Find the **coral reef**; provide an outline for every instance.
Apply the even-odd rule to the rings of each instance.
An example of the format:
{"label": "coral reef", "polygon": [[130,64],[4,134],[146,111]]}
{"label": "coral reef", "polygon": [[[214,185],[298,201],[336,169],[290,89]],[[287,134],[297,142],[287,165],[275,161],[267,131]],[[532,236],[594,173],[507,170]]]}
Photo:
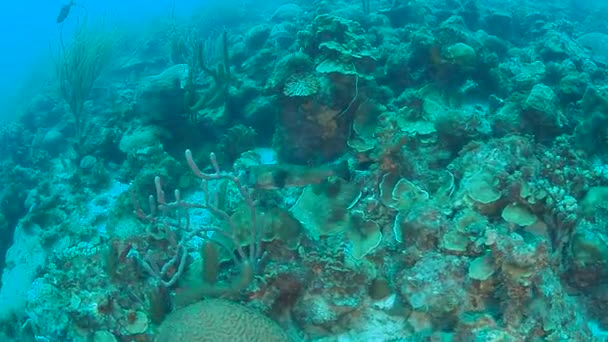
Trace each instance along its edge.
{"label": "coral reef", "polygon": [[608,337],[608,230],[608,61],[607,39],[600,8],[583,15],[570,4],[446,1],[328,0],[254,3],[229,0],[205,5],[188,17],[155,24],[153,29],[129,32],[128,45],[119,33],[97,37],[83,23],[59,59],[57,74],[14,121],[0,125],[0,268],[0,341],[605,341]]}

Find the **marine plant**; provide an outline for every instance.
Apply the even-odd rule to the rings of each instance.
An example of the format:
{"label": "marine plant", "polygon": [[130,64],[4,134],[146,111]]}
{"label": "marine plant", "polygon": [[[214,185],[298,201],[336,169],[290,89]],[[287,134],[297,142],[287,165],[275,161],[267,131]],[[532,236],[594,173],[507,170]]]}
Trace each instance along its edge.
{"label": "marine plant", "polygon": [[67,45],[62,47],[56,63],[56,69],[61,95],[68,105],[75,121],[75,135],[77,144],[81,145],[85,127],[84,108],[85,103],[89,98],[92,89],[110,60],[113,45],[115,41],[115,36],[106,32],[95,31],[84,23],[78,27],[72,40]]}
{"label": "marine plant", "polygon": [[[195,31],[179,35],[173,38],[171,55],[174,61],[185,62],[188,66],[188,77],[185,87],[186,92],[185,97],[186,109],[192,118],[198,111],[207,107],[213,107],[224,106],[227,102],[231,80],[229,45],[228,38],[228,33],[225,29],[221,34],[219,38],[213,36],[206,39],[200,39]],[[213,85],[210,90],[204,92],[198,91],[196,81],[201,74],[205,74],[211,77],[213,81]]]}
{"label": "marine plant", "polygon": [[371,12],[370,7],[370,0],[362,0],[362,9],[365,14],[369,14]]}

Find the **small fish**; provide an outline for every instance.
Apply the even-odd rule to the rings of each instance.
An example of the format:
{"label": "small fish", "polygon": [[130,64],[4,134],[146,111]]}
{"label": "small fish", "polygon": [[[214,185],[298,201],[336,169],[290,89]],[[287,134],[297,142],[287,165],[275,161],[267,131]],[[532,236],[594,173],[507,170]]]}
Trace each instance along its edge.
{"label": "small fish", "polygon": [[74,0],[70,0],[70,2],[69,3],[62,6],[58,16],[56,20],[57,23],[62,23],[68,16],[73,5],[74,6],[75,5]]}
{"label": "small fish", "polygon": [[247,169],[246,180],[247,184],[252,187],[258,189],[278,189],[288,187],[301,187],[312,184],[318,184],[324,181],[329,177],[336,176],[349,180],[350,178],[350,172],[347,160],[337,164],[318,167],[310,167],[298,165],[286,164],[279,164],[257,165],[252,166]]}

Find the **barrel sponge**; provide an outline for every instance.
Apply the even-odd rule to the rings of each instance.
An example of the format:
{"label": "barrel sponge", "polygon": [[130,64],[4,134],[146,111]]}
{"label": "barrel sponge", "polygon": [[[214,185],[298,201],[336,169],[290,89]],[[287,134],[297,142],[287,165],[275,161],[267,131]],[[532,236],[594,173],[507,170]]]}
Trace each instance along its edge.
{"label": "barrel sponge", "polygon": [[220,341],[243,342],[287,342],[291,341],[287,334],[272,320],[258,312],[239,304],[224,299],[210,299],[198,302],[172,312],[163,322],[160,326],[156,342],[186,341],[191,342],[216,342]]}

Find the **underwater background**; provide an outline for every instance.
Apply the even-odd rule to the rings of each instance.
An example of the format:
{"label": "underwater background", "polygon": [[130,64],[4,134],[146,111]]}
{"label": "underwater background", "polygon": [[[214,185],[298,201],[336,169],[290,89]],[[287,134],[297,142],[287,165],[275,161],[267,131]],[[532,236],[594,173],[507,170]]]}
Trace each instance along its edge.
{"label": "underwater background", "polygon": [[600,1],[354,0],[84,1],[7,1],[0,15],[0,235],[0,342],[9,341],[187,341],[379,341],[608,341],[608,5]]}

